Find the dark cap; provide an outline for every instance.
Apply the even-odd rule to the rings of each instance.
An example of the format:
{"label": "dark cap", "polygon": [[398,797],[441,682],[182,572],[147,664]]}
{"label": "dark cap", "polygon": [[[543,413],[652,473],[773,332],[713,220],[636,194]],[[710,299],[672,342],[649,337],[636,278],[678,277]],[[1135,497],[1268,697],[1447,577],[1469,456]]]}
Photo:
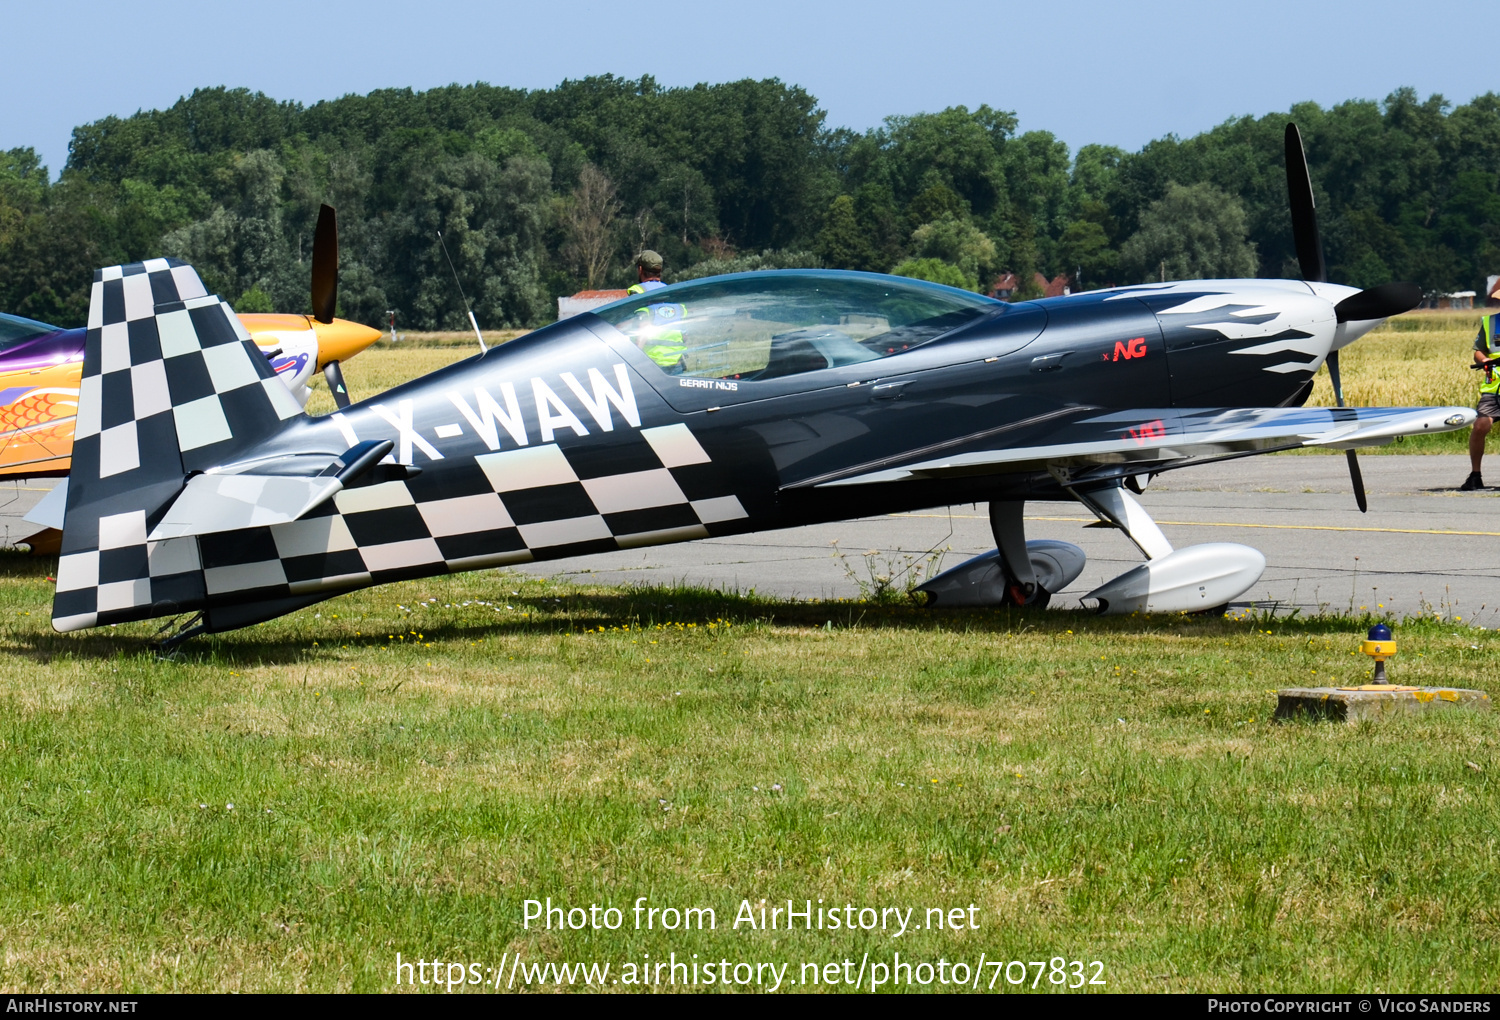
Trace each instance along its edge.
{"label": "dark cap", "polygon": [[660,273],[663,267],[663,261],[661,255],[649,249],[640,253],[636,260],[637,266],[646,271]]}

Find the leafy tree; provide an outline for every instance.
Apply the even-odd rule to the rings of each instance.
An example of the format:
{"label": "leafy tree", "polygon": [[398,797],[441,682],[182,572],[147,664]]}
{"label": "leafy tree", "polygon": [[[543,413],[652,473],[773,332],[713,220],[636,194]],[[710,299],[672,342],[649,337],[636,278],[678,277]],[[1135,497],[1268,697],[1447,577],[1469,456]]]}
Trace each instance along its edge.
{"label": "leafy tree", "polygon": [[978,290],[978,283],[975,278],[968,276],[957,266],[938,258],[920,258],[904,261],[891,270],[893,275],[925,280],[967,290]]}
{"label": "leafy tree", "polygon": [[275,311],[274,304],[270,296],[258,286],[252,285],[249,290],[242,294],[235,305],[237,311],[249,313],[265,313]]}
{"label": "leafy tree", "polygon": [[998,266],[996,247],[991,239],[971,223],[951,214],[947,214],[938,219],[924,224],[913,232],[911,248],[918,261],[938,259],[957,268],[964,279],[970,282],[967,289],[978,289],[980,282],[989,282],[996,273]]}
{"label": "leafy tree", "polygon": [[861,233],[870,245],[872,253],[869,268],[874,271],[885,271],[899,259],[910,232],[889,188],[880,184],[866,183],[853,194],[855,214]]}
{"label": "leafy tree", "polygon": [[29,148],[16,148],[0,154],[0,248],[14,240],[15,234],[26,217],[33,215],[42,208],[47,192],[47,168],[42,166],[36,152]]}
{"label": "leafy tree", "polygon": [[823,263],[831,268],[854,270],[874,270],[879,263],[867,232],[861,229],[855,210],[855,200],[849,195],[839,195],[831,202],[816,243],[816,250]]}
{"label": "leafy tree", "polygon": [[1247,239],[1245,211],[1237,200],[1208,184],[1186,186],[1170,183],[1164,197],[1151,204],[1140,217],[1140,229],[1121,247],[1120,260],[1124,278],[1133,282],[1155,279],[1163,272],[1167,279],[1218,278],[1240,278],[1254,276],[1257,264],[1254,244]]}
{"label": "leafy tree", "polygon": [[1042,297],[1042,289],[1034,283],[1034,277],[1043,267],[1034,221],[1029,216],[1019,216],[1010,227],[1007,268],[1017,276],[1018,285],[1011,300],[1027,300]]}
{"label": "leafy tree", "polygon": [[1034,228],[1038,247],[1045,256],[1052,240],[1064,226],[1069,185],[1069,157],[1067,147],[1047,132],[1033,131],[1022,135],[1007,144],[1002,154],[1011,220],[1029,219]]}
{"label": "leafy tree", "polygon": [[915,196],[907,207],[907,215],[914,228],[943,218],[968,220],[970,212],[968,204],[950,188],[940,183],[934,183]]}
{"label": "leafy tree", "polygon": [[[101,120],[75,128],[69,161],[55,183],[30,149],[0,153],[0,308],[72,325],[84,319],[92,270],[101,265],[166,253],[189,257],[212,287],[236,302],[306,309],[311,240],[321,202],[338,207],[341,233],[340,314],[375,323],[393,306],[412,328],[462,327],[467,320],[435,237],[441,228],[483,325],[547,322],[557,293],[632,281],[622,250],[653,247],[684,275],[792,262],[877,270],[937,258],[978,285],[993,271],[1015,271],[1025,292],[1036,273],[1081,272],[1083,286],[1159,276],[1165,260],[1173,276],[1226,272],[1297,276],[1284,179],[1282,133],[1289,118],[1302,128],[1332,280],[1364,286],[1410,278],[1430,291],[1476,288],[1500,266],[1500,98],[1490,93],[1460,105],[1400,88],[1386,97],[1232,119],[1191,138],[1160,138],[1134,152],[1087,144],[1073,154],[1046,130],[1020,133],[1014,114],[981,106],[890,118],[869,132],[827,127],[814,96],[775,79],[667,88],[652,79],[603,75],[536,90],[479,85],[377,90],[304,106],[241,89],[201,88],[166,109]],[[613,185],[617,209],[607,241],[581,245],[580,196],[594,194],[599,174]],[[594,206],[593,225],[610,220],[608,199]]]}
{"label": "leafy tree", "polygon": [[972,112],[960,105],[934,114],[887,118],[885,124],[862,140],[863,151],[852,163],[855,177],[887,184],[901,202],[908,203],[919,194],[938,185],[946,188],[967,203],[969,213],[982,219],[1002,212],[1007,197],[1000,152],[1016,127],[1015,115],[983,106]]}
{"label": "leafy tree", "polygon": [[739,255],[727,258],[703,260],[671,275],[671,282],[678,282],[723,274],[782,269],[810,269],[823,268],[824,264],[818,255],[809,251],[773,250],[768,249],[759,254]]}
{"label": "leafy tree", "polygon": [[1089,220],[1074,220],[1065,228],[1056,246],[1057,260],[1064,272],[1076,277],[1073,289],[1084,289],[1082,281],[1087,281],[1089,290],[1104,285],[1109,280],[1118,260],[1117,253],[1110,247],[1109,238],[1100,224]]}
{"label": "leafy tree", "polygon": [[594,289],[602,279],[615,253],[616,220],[621,208],[613,182],[595,166],[587,163],[580,172],[578,184],[563,214],[568,238],[565,251],[582,271],[589,289]]}

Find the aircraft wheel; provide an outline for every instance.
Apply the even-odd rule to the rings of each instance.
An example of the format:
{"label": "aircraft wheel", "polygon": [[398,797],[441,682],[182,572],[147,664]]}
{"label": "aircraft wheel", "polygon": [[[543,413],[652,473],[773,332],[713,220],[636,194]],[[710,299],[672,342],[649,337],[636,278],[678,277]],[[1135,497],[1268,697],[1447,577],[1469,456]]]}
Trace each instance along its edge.
{"label": "aircraft wheel", "polygon": [[1025,599],[1025,595],[1019,585],[1011,584],[1006,587],[1002,605],[1041,609],[1046,608],[1050,602],[1051,594],[1043,586],[1037,585],[1029,601]]}

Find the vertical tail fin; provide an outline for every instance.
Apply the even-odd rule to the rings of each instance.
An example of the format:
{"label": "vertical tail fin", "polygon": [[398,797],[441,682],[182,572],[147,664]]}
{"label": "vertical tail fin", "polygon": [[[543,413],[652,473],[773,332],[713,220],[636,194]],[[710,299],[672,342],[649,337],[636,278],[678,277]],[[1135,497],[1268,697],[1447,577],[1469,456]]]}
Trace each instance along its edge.
{"label": "vertical tail fin", "polygon": [[65,631],[204,608],[205,588],[196,538],[148,542],[146,537],[182,489],[186,476],[236,459],[303,412],[224,301],[207,293],[192,267],[168,258],[97,270],[92,287],[82,379],[53,616],[54,629]]}

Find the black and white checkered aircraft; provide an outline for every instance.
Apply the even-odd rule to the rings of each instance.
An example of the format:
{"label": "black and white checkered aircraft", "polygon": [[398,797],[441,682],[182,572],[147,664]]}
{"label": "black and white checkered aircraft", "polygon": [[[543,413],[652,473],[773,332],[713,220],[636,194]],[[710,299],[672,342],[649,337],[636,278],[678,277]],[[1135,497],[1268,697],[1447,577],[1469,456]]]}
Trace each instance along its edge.
{"label": "black and white checkered aircraft", "polygon": [[1135,541],[1147,561],[1087,595],[1105,612],[1205,610],[1238,597],[1258,579],[1266,561],[1254,548],[1221,543],[1174,550],[1133,495],[1152,474],[1210,460],[1298,447],[1355,448],[1471,424],[1469,408],[1303,408],[1316,371],[1342,347],[1418,298],[1400,284],[1360,292],[1319,279],[1202,281],[1124,288],[1012,305],[911,279],[827,271],[752,272],[664,287],[552,325],[323,418],[305,415],[221,299],[208,295],[191,267],[165,259],[99,270],[93,288],[53,620],[58,631],[157,617],[202,614],[196,633],[243,627],[363,586],[466,570],[963,502],[989,501],[998,548],[924,585],[938,605],[1044,603],[1082,570],[1083,552],[1069,543],[1024,540],[1024,500],[1076,500]]}

